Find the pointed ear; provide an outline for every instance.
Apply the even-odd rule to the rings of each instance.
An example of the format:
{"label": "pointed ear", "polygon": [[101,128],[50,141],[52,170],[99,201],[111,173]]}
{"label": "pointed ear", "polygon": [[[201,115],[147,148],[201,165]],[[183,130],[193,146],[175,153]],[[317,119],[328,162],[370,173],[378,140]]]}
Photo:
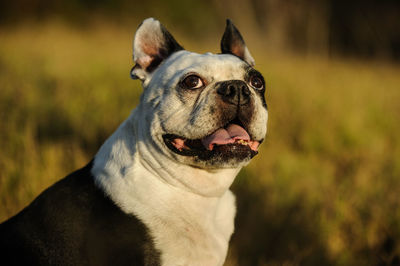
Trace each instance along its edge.
{"label": "pointed ear", "polygon": [[232,54],[237,56],[248,63],[249,65],[253,66],[255,65],[255,61],[251,55],[240,33],[236,27],[235,27],[230,19],[227,19],[226,27],[221,42],[221,52],[224,54]]}
{"label": "pointed ear", "polygon": [[148,19],[144,20],[138,28],[134,38],[133,47],[133,58],[136,64],[131,71],[131,78],[136,79],[145,80],[149,73],[158,67],[159,64],[173,53],[184,48],[180,45],[179,45],[170,33],[163,27],[159,21],[149,17]]}

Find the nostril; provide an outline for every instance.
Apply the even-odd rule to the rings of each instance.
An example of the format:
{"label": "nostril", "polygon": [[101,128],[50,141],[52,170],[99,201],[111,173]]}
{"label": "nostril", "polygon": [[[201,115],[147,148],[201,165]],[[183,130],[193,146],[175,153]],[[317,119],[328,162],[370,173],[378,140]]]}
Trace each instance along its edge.
{"label": "nostril", "polygon": [[245,96],[249,96],[250,95],[250,91],[247,86],[243,85],[242,87],[241,85],[241,90],[243,95]]}
{"label": "nostril", "polygon": [[234,94],[235,90],[235,87],[232,85],[228,85],[226,95],[228,96]]}
{"label": "nostril", "polygon": [[219,88],[218,88],[217,92],[219,92],[217,93],[223,96],[226,96],[228,92],[228,88],[224,86]]}

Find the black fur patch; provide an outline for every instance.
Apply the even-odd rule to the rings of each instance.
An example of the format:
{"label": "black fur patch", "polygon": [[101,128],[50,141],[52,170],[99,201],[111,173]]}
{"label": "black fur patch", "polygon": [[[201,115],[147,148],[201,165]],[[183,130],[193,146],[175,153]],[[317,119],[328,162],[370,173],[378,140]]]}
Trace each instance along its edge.
{"label": "black fur patch", "polygon": [[153,241],[145,225],[134,216],[125,214],[99,189],[95,185],[90,172],[93,163],[89,163],[87,166],[73,173],[55,184],[46,190],[27,207],[18,214],[0,225],[0,265],[155,265],[160,265],[160,253],[155,249]]}

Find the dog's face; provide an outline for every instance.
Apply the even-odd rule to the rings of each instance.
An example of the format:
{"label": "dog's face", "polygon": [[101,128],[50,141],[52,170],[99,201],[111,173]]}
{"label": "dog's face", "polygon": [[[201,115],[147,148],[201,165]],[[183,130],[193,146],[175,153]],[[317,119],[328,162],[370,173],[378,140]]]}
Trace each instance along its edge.
{"label": "dog's face", "polygon": [[147,19],[140,26],[135,36],[134,47],[134,59],[136,64],[131,73],[134,78],[138,78],[143,81],[144,91],[138,111],[143,112],[141,127],[144,136],[150,137],[157,149],[165,155],[180,163],[201,168],[232,168],[241,167],[257,154],[259,144],[263,141],[266,133],[267,117],[267,107],[264,96],[265,88],[265,83],[261,74],[253,68],[254,61],[246,47],[240,34],[229,20],[221,44],[222,54],[197,54],[184,50],[165,29],[159,22],[153,19]]}

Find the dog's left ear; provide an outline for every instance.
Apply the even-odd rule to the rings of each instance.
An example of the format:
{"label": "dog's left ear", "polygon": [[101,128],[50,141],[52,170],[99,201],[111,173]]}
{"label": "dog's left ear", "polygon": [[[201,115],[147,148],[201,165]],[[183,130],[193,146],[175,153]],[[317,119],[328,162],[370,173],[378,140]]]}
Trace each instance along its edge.
{"label": "dog's left ear", "polygon": [[133,47],[133,58],[136,64],[131,71],[131,77],[134,79],[139,79],[143,81],[147,78],[148,74],[155,70],[161,62],[175,52],[183,49],[182,45],[179,45],[172,35],[165,29],[159,21],[153,18],[145,19],[138,28],[134,38]]}
{"label": "dog's left ear", "polygon": [[253,66],[255,65],[255,61],[251,55],[240,33],[236,27],[235,27],[230,19],[227,19],[226,27],[221,42],[221,50],[223,54],[232,54],[237,56],[248,63],[249,65]]}

